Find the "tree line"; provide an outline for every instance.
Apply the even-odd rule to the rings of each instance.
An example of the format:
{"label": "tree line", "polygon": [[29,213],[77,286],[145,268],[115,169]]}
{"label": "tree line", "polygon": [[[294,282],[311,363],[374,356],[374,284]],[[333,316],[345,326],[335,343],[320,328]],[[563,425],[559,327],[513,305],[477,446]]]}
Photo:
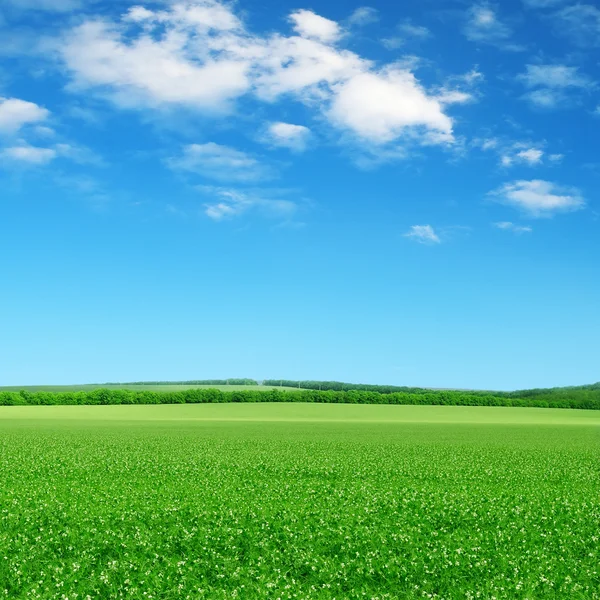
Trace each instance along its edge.
{"label": "tree line", "polygon": [[242,385],[255,386],[259,384],[256,380],[247,378],[233,378],[229,379],[215,379],[197,380],[175,381],[154,381],[120,382],[107,382],[99,385],[105,385],[114,386],[121,385],[125,386],[140,385],[144,385],[148,386],[153,385],[216,385],[220,386],[229,385]]}
{"label": "tree line", "polygon": [[101,405],[156,404],[259,402],[292,402],[358,404],[429,405],[506,406],[600,410],[600,390],[584,390],[585,394],[548,394],[513,396],[509,393],[493,393],[447,390],[421,390],[417,392],[396,392],[386,393],[356,389],[343,391],[306,389],[288,391],[275,389],[266,391],[254,390],[225,391],[209,388],[192,388],[178,391],[163,391],[116,389],[99,389],[71,392],[31,392],[23,390],[19,392],[0,392],[0,405]]}

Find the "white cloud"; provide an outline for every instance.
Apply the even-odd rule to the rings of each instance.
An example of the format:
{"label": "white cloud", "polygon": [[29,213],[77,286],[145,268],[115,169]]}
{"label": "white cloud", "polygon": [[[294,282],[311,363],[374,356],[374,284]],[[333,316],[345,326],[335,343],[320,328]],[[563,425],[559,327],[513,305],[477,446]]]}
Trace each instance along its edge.
{"label": "white cloud", "polygon": [[251,182],[270,178],[272,174],[270,169],[253,156],[236,149],[210,142],[203,144],[191,144],[184,147],[181,156],[168,158],[167,163],[172,169],[196,173],[208,178],[222,181]]}
{"label": "white cloud", "polygon": [[305,150],[310,136],[310,129],[304,126],[281,122],[274,122],[269,125],[267,130],[266,141],[271,144],[276,146],[288,148],[295,151],[301,151]]}
{"label": "white cloud", "polygon": [[520,74],[518,78],[528,87],[566,88],[570,87],[583,88],[594,87],[594,82],[586,75],[580,74],[578,67],[563,65],[539,65],[527,64],[525,73]]}
{"label": "white cloud", "polygon": [[363,6],[358,8],[352,13],[348,19],[348,23],[351,25],[362,26],[370,24],[379,21],[379,14],[377,9],[367,6]]}
{"label": "white cloud", "polygon": [[558,91],[548,88],[542,88],[526,93],[523,97],[536,107],[540,108],[551,109],[556,108],[567,101],[567,98],[563,92]]}
{"label": "white cloud", "polygon": [[45,120],[50,114],[48,110],[39,106],[34,103],[15,98],[6,98],[0,97],[0,132],[9,133],[17,133],[24,125],[39,122]]}
{"label": "white cloud", "polygon": [[405,38],[412,38],[425,39],[431,36],[431,32],[427,27],[413,24],[409,21],[405,21],[407,22],[400,23],[397,28]]}
{"label": "white cloud", "polygon": [[382,39],[381,42],[383,46],[389,50],[395,50],[401,47],[411,40],[424,40],[430,37],[431,33],[429,29],[423,26],[415,25],[409,21],[405,21],[397,25],[400,35]]}
{"label": "white cloud", "polygon": [[298,37],[285,37],[277,36],[268,42],[268,52],[264,59],[259,60],[255,72],[255,93],[262,99],[272,101],[285,94],[293,95],[310,105],[325,105],[332,95],[332,88],[336,83],[345,81],[355,75],[368,71],[371,63],[346,50],[340,50],[317,41]]}
{"label": "white cloud", "polygon": [[75,144],[62,142],[55,145],[54,148],[56,155],[70,160],[75,163],[83,165],[102,166],[105,164],[103,159],[93,151],[87,147]]}
{"label": "white cloud", "polygon": [[548,155],[548,160],[549,160],[553,163],[560,163],[564,158],[564,154],[557,153]]}
{"label": "white cloud", "polygon": [[307,38],[330,44],[335,42],[342,36],[342,31],[338,23],[320,16],[311,11],[302,9],[292,13],[289,18],[292,21],[294,30],[301,36]]}
{"label": "white cloud", "polygon": [[475,145],[479,147],[484,151],[493,150],[497,148],[499,144],[498,139],[494,138],[485,138],[483,139],[478,139],[474,141]]}
{"label": "white cloud", "polygon": [[537,65],[527,64],[525,73],[516,76],[522,83],[531,90],[523,97],[536,107],[550,109],[568,106],[570,102],[570,95],[567,95],[567,90],[583,90],[595,88],[595,82],[585,74],[579,73],[578,67],[563,65]]}
{"label": "white cloud", "polygon": [[20,9],[29,10],[51,11],[60,12],[69,12],[81,7],[81,0],[8,0],[8,3]]}
{"label": "white cloud", "polygon": [[0,151],[0,158],[4,159],[13,163],[20,163],[30,165],[44,165],[56,158],[57,154],[56,150],[49,148],[44,148],[31,146],[24,143],[19,145],[5,148]]}
{"label": "white cloud", "polygon": [[497,222],[493,224],[496,228],[504,230],[510,231],[516,234],[529,233],[533,231],[532,227],[528,226],[523,226],[517,225],[511,222],[506,221],[502,222]]}
{"label": "white cloud", "polygon": [[238,59],[231,59],[223,54],[218,59],[207,55],[203,61],[189,60],[187,44],[193,41],[193,36],[183,35],[175,25],[168,36],[160,40],[155,40],[148,34],[143,34],[135,41],[127,41],[120,29],[100,21],[88,21],[74,29],[67,38],[61,50],[63,58],[74,77],[74,86],[81,89],[96,87],[102,89],[118,104],[129,107],[171,105],[184,105],[221,113],[230,109],[230,103],[249,89],[248,63]]}
{"label": "white cloud", "polygon": [[568,37],[576,44],[583,47],[594,46],[600,46],[600,9],[593,5],[577,3],[564,8],[555,14],[554,18],[557,32]]}
{"label": "white cloud", "polygon": [[439,237],[430,225],[412,225],[408,233],[402,234],[406,237],[423,244],[438,244],[442,242]]}
{"label": "white cloud", "polygon": [[505,185],[489,194],[497,200],[497,201],[514,207],[533,217],[550,217],[557,213],[579,210],[585,206],[585,201],[578,189],[559,185],[543,180],[519,180]]}
{"label": "white cloud", "polygon": [[508,41],[512,34],[511,28],[501,21],[498,17],[495,9],[491,4],[485,3],[481,3],[473,6],[467,11],[467,21],[463,31],[465,35],[470,41],[498,46],[503,49],[515,51],[522,50],[521,47]]}
{"label": "white cloud", "polygon": [[261,101],[273,102],[285,96],[298,101],[321,114],[333,126],[375,144],[387,144],[399,140],[443,144],[453,141],[452,121],[445,111],[450,102],[464,102],[468,95],[460,91],[445,90],[437,96],[426,89],[413,74],[414,65],[396,63],[375,70],[374,64],[353,52],[334,46],[344,32],[338,24],[306,10],[295,11],[290,18],[298,35],[271,34],[263,37],[250,34],[232,11],[232,5],[213,0],[176,0],[160,12],[141,7],[132,8],[121,22],[88,20],[73,29],[63,40],[60,51],[72,78],[71,88],[75,91],[94,90],[121,106],[141,109],[183,106],[205,113],[231,113],[238,98],[252,97]]}
{"label": "white cloud", "polygon": [[412,73],[405,70],[389,67],[378,73],[363,73],[355,76],[337,87],[331,108],[328,115],[332,122],[349,130],[360,138],[378,144],[386,143],[405,135],[409,137],[418,130],[425,140],[434,143],[453,142],[452,121],[443,111],[443,99],[437,99],[427,95]]}
{"label": "white cloud", "polygon": [[519,151],[516,155],[516,158],[522,161],[531,165],[539,164],[541,162],[544,152],[536,148],[531,148]]}
{"label": "white cloud", "polygon": [[258,212],[261,216],[288,221],[292,219],[298,208],[296,204],[289,200],[274,199],[265,197],[258,191],[242,191],[235,189],[208,187],[203,187],[199,190],[205,195],[211,197],[211,201],[204,204],[204,213],[210,218],[216,221],[228,220],[242,215],[251,211]]}

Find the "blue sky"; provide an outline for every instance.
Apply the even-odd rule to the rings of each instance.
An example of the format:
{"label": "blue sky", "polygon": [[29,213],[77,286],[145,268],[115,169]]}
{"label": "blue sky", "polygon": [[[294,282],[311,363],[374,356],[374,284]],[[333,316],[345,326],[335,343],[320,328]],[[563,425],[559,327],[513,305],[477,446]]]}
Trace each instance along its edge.
{"label": "blue sky", "polygon": [[600,127],[600,9],[591,3],[554,0],[523,0],[498,3],[449,1],[350,3],[319,0],[305,2],[185,0],[139,2],[88,0],[6,0],[0,9],[0,273],[0,383],[6,385],[233,377],[320,379],[442,387],[511,389],[585,383],[600,380],[600,225],[598,132]]}

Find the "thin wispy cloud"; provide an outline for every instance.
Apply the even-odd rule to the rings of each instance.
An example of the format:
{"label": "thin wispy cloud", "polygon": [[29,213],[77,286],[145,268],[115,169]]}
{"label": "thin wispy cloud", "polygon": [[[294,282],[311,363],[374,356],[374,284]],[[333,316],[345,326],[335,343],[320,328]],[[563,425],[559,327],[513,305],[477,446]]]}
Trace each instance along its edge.
{"label": "thin wispy cloud", "polygon": [[426,26],[414,24],[410,21],[403,21],[397,25],[396,29],[398,33],[391,37],[383,38],[381,41],[384,47],[390,50],[398,49],[409,43],[423,41],[431,37],[432,35],[431,31]]}
{"label": "thin wispy cloud", "polygon": [[502,49],[512,51],[522,51],[523,47],[511,41],[513,33],[512,28],[499,18],[497,8],[495,5],[487,3],[480,3],[472,6],[467,12],[466,19],[466,23],[463,29],[464,34],[471,42],[481,43],[496,46]]}
{"label": "thin wispy cloud", "polygon": [[536,107],[549,109],[569,107],[582,91],[594,89],[597,85],[591,78],[580,72],[578,67],[559,64],[544,64],[540,65],[528,64],[524,73],[518,74],[517,79],[530,90],[523,97]]}
{"label": "thin wispy cloud", "polygon": [[421,244],[430,245],[440,244],[442,241],[431,225],[413,225],[403,236],[416,242]]}
{"label": "thin wispy cloud", "polygon": [[223,188],[207,186],[202,186],[197,189],[207,200],[204,204],[204,215],[215,221],[225,221],[234,219],[250,213],[256,213],[264,217],[285,222],[291,221],[298,210],[297,202],[286,199],[269,197],[270,191],[252,190],[244,190],[232,188]]}
{"label": "thin wispy cloud", "polygon": [[576,3],[563,8],[554,15],[555,31],[560,35],[565,36],[571,40],[576,45],[584,48],[600,46],[600,8],[591,4]]}
{"label": "thin wispy cloud", "polygon": [[357,8],[350,16],[347,20],[348,24],[354,26],[364,26],[379,22],[379,11],[375,8],[367,6],[363,6]]}
{"label": "thin wispy cloud", "polygon": [[493,223],[493,226],[497,228],[502,230],[511,232],[518,235],[525,233],[530,233],[533,231],[532,227],[528,226],[519,225],[512,222],[506,221],[499,222]]}
{"label": "thin wispy cloud", "polygon": [[504,185],[488,194],[496,201],[516,208],[532,217],[550,217],[560,213],[570,212],[582,209],[585,205],[585,201],[581,193],[577,188],[559,185],[552,182],[541,180],[518,180]]}
{"label": "thin wispy cloud", "polygon": [[202,144],[189,144],[183,148],[181,154],[166,159],[168,166],[175,170],[198,174],[209,179],[234,182],[250,183],[272,178],[274,174],[272,169],[257,158],[247,153],[234,148],[210,142]]}
{"label": "thin wispy cloud", "polygon": [[49,163],[57,157],[57,153],[55,149],[38,147],[24,144],[14,146],[10,146],[0,150],[0,163],[24,166],[36,166],[45,165]]}

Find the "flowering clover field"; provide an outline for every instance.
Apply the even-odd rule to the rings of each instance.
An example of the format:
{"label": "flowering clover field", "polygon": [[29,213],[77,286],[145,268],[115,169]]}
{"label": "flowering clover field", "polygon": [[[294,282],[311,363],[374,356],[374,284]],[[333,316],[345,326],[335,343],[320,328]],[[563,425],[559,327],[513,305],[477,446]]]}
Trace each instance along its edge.
{"label": "flowering clover field", "polygon": [[[600,420],[588,419],[588,424],[527,423],[531,413],[524,412],[522,424],[335,421],[313,418],[320,407],[311,407],[312,421],[195,420],[158,418],[139,420],[115,418],[114,407],[94,407],[112,418],[69,418],[67,412],[78,407],[62,407],[66,418],[43,418],[42,407],[29,407],[28,417],[0,418],[0,598],[88,599],[107,598],[313,599],[394,598],[600,599]],[[413,407],[360,407],[394,411]],[[513,417],[522,409],[506,409]]]}

